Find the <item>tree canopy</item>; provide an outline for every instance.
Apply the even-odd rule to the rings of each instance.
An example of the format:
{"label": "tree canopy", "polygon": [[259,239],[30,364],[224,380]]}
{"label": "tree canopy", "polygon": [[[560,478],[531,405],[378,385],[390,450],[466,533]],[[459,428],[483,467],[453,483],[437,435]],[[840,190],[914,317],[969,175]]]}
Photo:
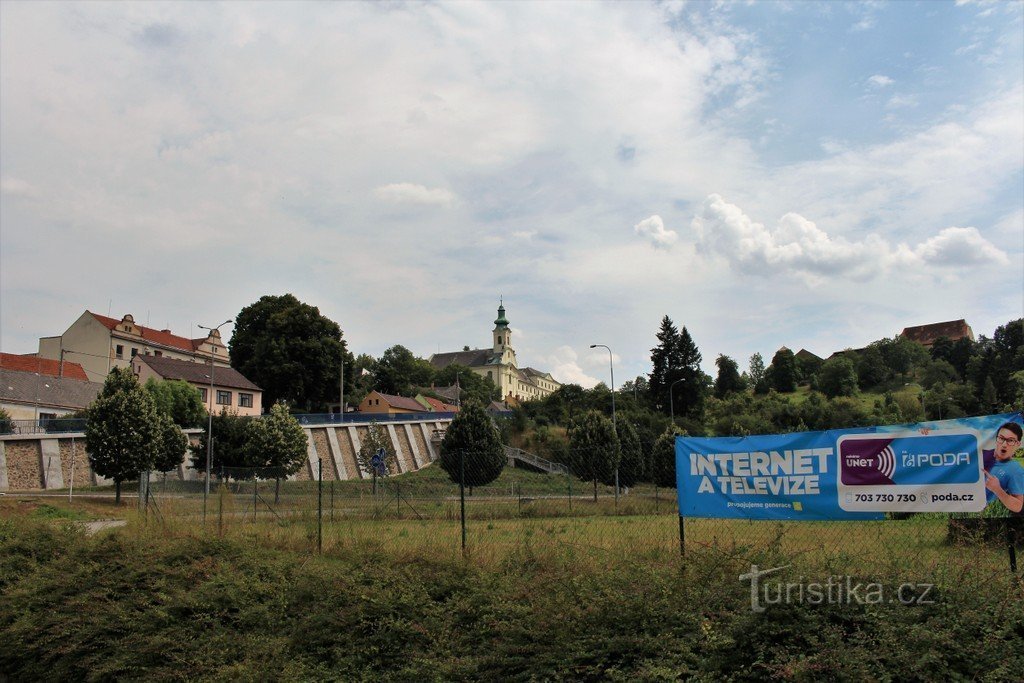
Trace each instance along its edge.
{"label": "tree canopy", "polygon": [[160,422],[154,402],[149,393],[145,391],[129,368],[112,368],[98,397],[90,406],[85,431],[86,446],[91,467],[96,474],[115,481],[115,502],[120,503],[121,483],[135,478],[152,466],[162,441]]}
{"label": "tree canopy", "polygon": [[341,357],[345,356],[346,385],[350,383],[354,375],[353,359],[346,347],[340,326],[320,313],[316,307],[303,303],[290,293],[279,296],[263,296],[256,302],[242,309],[235,320],[235,325],[229,346],[232,366],[263,389],[263,404],[268,407],[284,401],[307,410],[319,409],[338,398],[339,392]]}
{"label": "tree canopy", "polygon": [[619,441],[611,421],[598,411],[588,411],[576,420],[571,426],[569,432],[569,465],[575,475],[583,481],[592,481],[612,485],[615,481],[615,472],[620,463]]}
{"label": "tree canopy", "polygon": [[374,388],[381,393],[406,396],[412,396],[418,387],[429,386],[434,376],[434,371],[429,362],[424,359],[417,357],[408,349],[401,345],[395,345],[386,350],[376,362],[373,370]]}
{"label": "tree canopy", "polygon": [[456,484],[464,476],[463,485],[472,487],[486,485],[498,477],[506,465],[507,459],[499,433],[483,406],[475,402],[465,404],[449,425],[441,445],[440,466]]}
{"label": "tree canopy", "polygon": [[279,479],[298,472],[307,461],[307,450],[308,442],[305,432],[294,416],[290,414],[285,403],[274,404],[269,413],[260,419],[250,419],[246,425],[244,434],[245,442],[243,448],[245,450],[247,466],[268,469],[266,473],[257,472],[256,476]]}
{"label": "tree canopy", "polygon": [[728,356],[721,354],[716,358],[716,364],[718,371],[714,385],[714,393],[716,397],[721,398],[730,393],[741,391],[745,388],[745,384],[739,374],[737,362]]}
{"label": "tree canopy", "polygon": [[700,368],[702,357],[696,345],[685,326],[679,332],[670,318],[666,314],[663,318],[657,335],[658,345],[651,350],[652,371],[650,375],[649,388],[652,403],[666,412],[674,411],[678,416],[699,417],[703,409],[707,388],[706,376]]}
{"label": "tree canopy", "polygon": [[158,380],[152,377],[146,381],[144,387],[153,399],[158,412],[168,416],[181,428],[196,428],[202,426],[207,417],[207,411],[203,403],[200,392],[190,383],[180,380]]}

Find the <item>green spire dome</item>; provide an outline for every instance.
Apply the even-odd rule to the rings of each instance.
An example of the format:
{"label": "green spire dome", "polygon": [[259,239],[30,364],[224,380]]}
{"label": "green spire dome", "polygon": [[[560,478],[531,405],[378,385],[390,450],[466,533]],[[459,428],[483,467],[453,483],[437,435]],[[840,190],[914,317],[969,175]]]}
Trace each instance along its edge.
{"label": "green spire dome", "polygon": [[500,302],[498,310],[498,318],[494,322],[496,326],[504,328],[508,328],[509,322],[505,316],[505,310],[503,306],[503,302]]}

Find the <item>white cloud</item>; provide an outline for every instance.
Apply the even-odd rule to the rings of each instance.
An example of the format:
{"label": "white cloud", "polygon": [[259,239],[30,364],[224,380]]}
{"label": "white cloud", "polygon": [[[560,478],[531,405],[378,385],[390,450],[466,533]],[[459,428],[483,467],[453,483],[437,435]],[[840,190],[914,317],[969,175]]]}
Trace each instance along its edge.
{"label": "white cloud", "polygon": [[594,377],[587,374],[579,365],[577,352],[570,346],[563,345],[559,347],[549,356],[545,360],[547,369],[553,377],[563,384],[571,383],[578,384],[586,388],[591,388],[601,381]]}
{"label": "white cloud", "polygon": [[884,75],[876,74],[867,79],[868,86],[875,89],[884,88],[890,86],[895,83],[894,79]]}
{"label": "white cloud", "polygon": [[893,267],[901,266],[930,269],[933,275],[942,275],[945,269],[974,267],[986,263],[1007,264],[1007,256],[985,239],[976,228],[947,228],[913,248],[903,244],[893,247],[876,235],[869,235],[858,242],[830,236],[813,222],[795,213],[785,213],[774,230],[754,221],[737,206],[727,203],[720,195],[710,195],[693,221],[699,253],[725,258],[736,271],[766,277],[796,275],[818,282],[823,276],[839,276],[866,281],[887,274]]}
{"label": "white cloud", "polygon": [[676,241],[678,236],[676,232],[671,230],[666,230],[662,218],[658,215],[653,215],[648,218],[643,220],[634,226],[634,230],[637,234],[649,239],[653,247],[659,249],[669,249]]}
{"label": "white cloud", "polygon": [[380,199],[387,202],[402,204],[409,204],[432,205],[448,207],[454,202],[455,196],[449,190],[442,188],[428,188],[422,185],[410,183],[396,183],[377,187],[374,191],[375,195]]}

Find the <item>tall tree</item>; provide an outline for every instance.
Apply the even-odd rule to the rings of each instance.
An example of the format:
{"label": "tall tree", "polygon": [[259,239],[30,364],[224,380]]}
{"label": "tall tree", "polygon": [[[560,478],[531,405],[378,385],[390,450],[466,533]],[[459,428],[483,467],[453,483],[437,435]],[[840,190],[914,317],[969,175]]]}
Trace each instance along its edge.
{"label": "tall tree", "polygon": [[138,382],[129,368],[114,368],[110,372],[98,397],[90,406],[85,432],[86,447],[93,472],[115,481],[115,503],[120,504],[121,483],[134,478],[152,466],[162,439],[158,414],[153,400]]}
{"label": "tall tree", "polygon": [[[246,448],[247,440],[247,423],[254,418],[240,416],[222,409],[221,413],[212,417],[213,446],[211,456],[211,474],[215,476],[225,468],[247,468],[252,466],[249,460],[249,453]],[[207,454],[208,434],[204,431],[197,443],[190,447],[192,466],[196,470],[205,474]]]}
{"label": "tall tree", "polygon": [[387,394],[409,396],[414,394],[417,387],[429,386],[434,376],[434,371],[431,365],[425,360],[416,356],[408,349],[401,345],[395,345],[386,350],[375,364],[373,372],[375,382],[374,387],[377,391]]}
{"label": "tall tree", "polygon": [[658,345],[651,350],[652,369],[648,385],[652,404],[659,408],[667,408],[669,404],[669,398],[668,393],[671,383],[678,379],[678,371],[682,364],[679,351],[679,332],[670,318],[666,315],[662,320],[657,335]]}
{"label": "tall tree", "polygon": [[671,425],[668,430],[661,435],[655,443],[652,455],[653,469],[652,478],[655,484],[662,487],[674,488],[677,486],[676,471],[675,437],[684,434],[677,428]]}
{"label": "tall tree", "polygon": [[441,445],[440,465],[454,483],[463,481],[464,485],[470,487],[486,485],[496,479],[502,472],[507,462],[507,457],[497,429],[483,406],[475,402],[468,402],[459,412],[448,427]]}
{"label": "tall tree", "polygon": [[594,498],[597,499],[597,483],[612,485],[615,481],[615,472],[620,463],[619,441],[611,421],[599,412],[591,410],[580,417],[572,426],[569,433],[569,464],[572,471],[581,481],[594,481]]}
{"label": "tall tree", "polygon": [[253,477],[276,479],[275,500],[279,499],[280,480],[299,471],[307,461],[307,436],[296,418],[290,414],[286,405],[282,403],[278,403],[273,406],[268,414],[262,418],[250,420],[246,426],[244,448],[249,466],[258,468]]}
{"label": "tall tree", "polygon": [[232,366],[263,389],[263,405],[270,407],[282,400],[307,411],[322,408],[329,402],[338,400],[339,394],[341,357],[345,356],[346,386],[352,382],[354,366],[352,357],[345,346],[340,325],[319,313],[319,308],[303,303],[290,293],[279,296],[263,296],[256,302],[242,309],[236,318],[234,330],[229,345]]}
{"label": "tall tree", "polygon": [[718,371],[714,385],[714,393],[716,397],[721,398],[733,392],[742,391],[745,387],[738,370],[738,366],[737,362],[728,356],[721,354],[716,358],[716,364]]}
{"label": "tall tree", "polygon": [[619,478],[619,486],[628,488],[633,486],[644,477],[644,462],[639,435],[635,427],[629,420],[619,418],[616,423],[616,431],[620,447]]}
{"label": "tall tree", "polygon": [[765,372],[772,388],[781,393],[786,393],[795,391],[797,383],[797,372],[795,356],[789,348],[782,347],[774,355],[770,366]]}
{"label": "tall tree", "polygon": [[755,352],[751,357],[749,363],[749,374],[750,384],[755,394],[767,394],[770,388],[767,377],[763,357],[759,352]]}

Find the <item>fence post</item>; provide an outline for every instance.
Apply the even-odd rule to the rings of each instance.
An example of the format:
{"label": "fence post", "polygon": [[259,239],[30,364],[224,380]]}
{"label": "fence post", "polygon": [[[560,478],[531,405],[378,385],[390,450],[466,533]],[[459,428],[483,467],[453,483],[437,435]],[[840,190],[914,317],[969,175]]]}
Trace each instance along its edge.
{"label": "fence post", "polygon": [[396,511],[398,518],[401,518],[401,505],[400,482],[396,482]]}
{"label": "fence post", "polygon": [[521,483],[517,482],[513,482],[516,487],[518,502],[518,513],[521,517],[522,509],[522,502],[521,487]]}
{"label": "fence post", "polygon": [[334,501],[334,480],[332,479],[330,483],[330,519],[333,524],[334,521],[334,510],[335,506]]}
{"label": "fence post", "polygon": [[463,554],[465,556],[466,548],[466,542],[467,538],[466,531],[465,500],[465,490],[464,481],[465,469],[464,465],[465,455],[464,451],[460,451],[460,476],[459,480],[460,488],[460,509],[461,531],[461,542]]}
{"label": "fence post", "polygon": [[681,556],[685,557],[685,518],[683,515],[679,515],[679,532],[680,552]]}
{"label": "fence post", "polygon": [[257,518],[258,496],[258,479],[256,471],[254,469],[253,474],[253,485],[254,483],[253,492],[253,520],[255,524]]}
{"label": "fence post", "polygon": [[322,458],[318,458],[318,521],[317,540],[318,554],[322,554],[322,481]]}
{"label": "fence post", "polygon": [[568,497],[568,508],[571,515],[572,509],[572,474],[567,467]]}

